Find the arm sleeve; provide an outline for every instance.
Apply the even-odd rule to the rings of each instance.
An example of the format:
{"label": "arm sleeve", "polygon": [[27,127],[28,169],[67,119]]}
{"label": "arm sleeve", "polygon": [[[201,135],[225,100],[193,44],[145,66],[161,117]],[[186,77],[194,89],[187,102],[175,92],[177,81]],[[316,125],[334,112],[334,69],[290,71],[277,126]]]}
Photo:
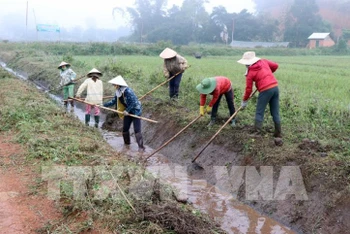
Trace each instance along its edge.
{"label": "arm sleeve", "polygon": [[80,97],[82,93],[87,87],[88,84],[86,79],[80,86],[78,89],[77,93],[76,94],[77,97]]}
{"label": "arm sleeve", "polygon": [[169,74],[170,76],[168,69],[167,70],[165,62],[164,60],[163,68],[163,72],[165,77],[168,78],[169,78]]}
{"label": "arm sleeve", "polygon": [[267,60],[268,66],[269,64],[270,69],[272,72],[273,74],[278,68],[278,64],[274,62]]}
{"label": "arm sleeve", "polygon": [[204,94],[200,94],[200,106],[204,106],[206,102],[206,97],[208,96]]}
{"label": "arm sleeve", "polygon": [[253,85],[253,81],[251,76],[247,75],[246,80],[246,87],[245,92],[243,97],[243,101],[246,101],[250,96],[252,92]]}
{"label": "arm sleeve", "polygon": [[109,107],[115,105],[117,101],[117,96],[115,95],[112,100],[109,101],[103,104],[104,107]]}
{"label": "arm sleeve", "polygon": [[76,73],[72,70],[71,71],[71,80],[74,81],[76,77]]}
{"label": "arm sleeve", "polygon": [[62,72],[60,72],[60,81],[59,86],[63,86],[63,82],[64,84],[63,79]]}
{"label": "arm sleeve", "polygon": [[183,57],[178,55],[179,59],[180,65],[181,70],[184,71],[188,68],[188,64],[186,59]]}
{"label": "arm sleeve", "polygon": [[216,102],[218,99],[220,95],[219,96],[220,91],[216,89],[215,89],[213,93],[213,95],[212,99],[209,104],[210,107],[214,107],[213,106]]}

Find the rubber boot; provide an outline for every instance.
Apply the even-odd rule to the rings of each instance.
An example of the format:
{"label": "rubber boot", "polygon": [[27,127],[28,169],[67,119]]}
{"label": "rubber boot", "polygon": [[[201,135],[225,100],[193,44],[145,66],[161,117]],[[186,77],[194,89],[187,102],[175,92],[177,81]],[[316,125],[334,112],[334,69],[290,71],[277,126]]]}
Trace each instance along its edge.
{"label": "rubber boot", "polygon": [[68,101],[64,101],[64,107],[67,108],[68,106]]}
{"label": "rubber boot", "polygon": [[71,107],[74,107],[74,100],[72,100],[70,101]]}
{"label": "rubber boot", "polygon": [[235,127],[236,126],[236,122],[235,119],[232,119],[231,121],[231,125],[230,123],[231,127]]}
{"label": "rubber boot", "polygon": [[253,132],[252,130],[251,134],[252,132],[252,136],[256,136],[263,135],[262,124],[262,122],[258,121],[255,120]]}
{"label": "rubber boot", "polygon": [[123,134],[124,144],[129,145],[130,145],[130,133],[128,132],[124,132],[123,131],[122,136]]}
{"label": "rubber boot", "polygon": [[97,129],[98,127],[100,116],[94,116],[95,121],[95,125],[94,125]]}
{"label": "rubber boot", "polygon": [[139,151],[144,151],[145,149],[143,143],[143,138],[141,132],[135,134],[136,141],[138,145],[139,149]]}
{"label": "rubber boot", "polygon": [[209,128],[210,128],[215,124],[216,120],[215,118],[211,118],[211,120],[207,126]]}
{"label": "rubber boot", "polygon": [[282,138],[281,129],[281,123],[274,123],[275,127],[274,135],[273,136],[277,138]]}
{"label": "rubber boot", "polygon": [[86,114],[85,117],[85,125],[88,126],[89,126],[90,119],[90,115],[88,114]]}

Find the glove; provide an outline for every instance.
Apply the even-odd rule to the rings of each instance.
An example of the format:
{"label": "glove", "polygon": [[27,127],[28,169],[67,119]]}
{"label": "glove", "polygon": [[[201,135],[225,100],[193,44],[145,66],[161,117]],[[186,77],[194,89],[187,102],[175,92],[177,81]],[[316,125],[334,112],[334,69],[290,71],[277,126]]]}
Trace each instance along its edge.
{"label": "glove", "polygon": [[123,114],[124,116],[128,116],[130,114],[125,110],[124,109]]}
{"label": "glove", "polygon": [[204,112],[204,106],[200,106],[200,114],[202,117],[205,113]]}
{"label": "glove", "polygon": [[207,106],[206,111],[207,114],[211,114],[212,108],[213,107]]}
{"label": "glove", "polygon": [[249,101],[242,101],[241,104],[241,108],[243,109],[247,106],[248,102]]}

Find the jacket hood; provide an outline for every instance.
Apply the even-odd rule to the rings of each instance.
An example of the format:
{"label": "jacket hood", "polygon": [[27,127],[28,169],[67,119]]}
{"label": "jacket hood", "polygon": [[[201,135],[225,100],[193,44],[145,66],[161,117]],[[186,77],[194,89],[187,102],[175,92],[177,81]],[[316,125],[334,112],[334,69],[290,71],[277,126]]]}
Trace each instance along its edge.
{"label": "jacket hood", "polygon": [[261,60],[257,61],[257,62],[250,66],[249,65],[249,70],[253,70],[256,71],[261,69],[262,67],[262,61]]}

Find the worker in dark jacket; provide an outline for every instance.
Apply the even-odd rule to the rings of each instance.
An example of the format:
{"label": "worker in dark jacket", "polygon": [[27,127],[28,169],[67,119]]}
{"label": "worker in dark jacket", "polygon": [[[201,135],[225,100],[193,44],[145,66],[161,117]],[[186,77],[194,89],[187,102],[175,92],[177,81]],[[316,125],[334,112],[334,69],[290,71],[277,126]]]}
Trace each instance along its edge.
{"label": "worker in dark jacket", "polygon": [[130,145],[130,134],[129,130],[132,122],[134,127],[135,137],[140,151],[144,151],[145,149],[143,145],[143,140],[141,132],[141,119],[133,117],[128,114],[139,116],[141,116],[142,112],[142,107],[140,102],[137,97],[132,90],[127,84],[122,76],[118,76],[107,82],[112,84],[116,88],[116,92],[114,97],[111,101],[104,103],[103,106],[108,107],[117,104],[117,110],[124,113],[118,116],[123,119],[123,131],[122,133],[125,145]]}
{"label": "worker in dark jacket", "polygon": [[256,109],[255,122],[255,128],[258,132],[262,132],[262,125],[264,118],[264,114],[267,104],[269,104],[270,110],[271,115],[272,115],[275,127],[274,136],[275,137],[281,138],[281,122],[279,112],[279,95],[278,82],[273,73],[278,69],[278,64],[272,61],[265,59],[261,59],[254,54],[256,53],[252,51],[244,52],[242,59],[236,61],[241,64],[246,65],[246,87],[241,106],[244,108],[247,106],[247,101],[252,92],[253,82],[255,83],[256,88],[259,92],[258,100]]}
{"label": "worker in dark jacket", "polygon": [[[215,76],[217,77],[207,78],[203,79],[200,84],[198,84],[196,88],[200,93],[200,115],[204,115],[206,112],[211,114],[211,120],[207,127],[210,127],[215,124],[217,112],[222,96],[225,95],[226,100],[229,110],[230,116],[234,115],[235,109],[234,104],[233,99],[234,101],[234,94],[232,88],[231,81],[227,77],[221,76]],[[212,99],[205,110],[206,99],[208,94],[212,94]],[[232,119],[231,126],[234,127],[235,125],[235,119]]]}

